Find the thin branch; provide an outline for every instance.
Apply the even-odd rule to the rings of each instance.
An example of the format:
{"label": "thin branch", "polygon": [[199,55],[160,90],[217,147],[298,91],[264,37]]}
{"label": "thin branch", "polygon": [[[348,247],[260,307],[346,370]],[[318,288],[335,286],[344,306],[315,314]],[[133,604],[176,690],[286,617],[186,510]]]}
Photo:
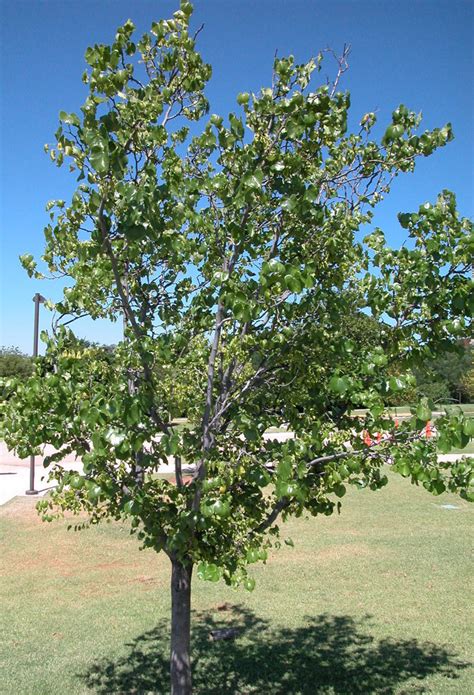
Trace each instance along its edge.
{"label": "thin branch", "polygon": [[[145,355],[141,346],[143,336],[143,332],[138,324],[134,313],[131,307],[122,279],[117,262],[108,233],[103,214],[105,206],[105,198],[102,198],[98,213],[98,217],[99,227],[105,249],[109,257],[111,264],[115,282],[125,316],[131,327],[137,342],[137,347],[141,360],[144,373],[145,379],[150,385],[153,383],[153,376]],[[151,408],[151,415],[155,423],[163,433],[168,433],[169,427],[158,415],[155,409]]]}
{"label": "thin branch", "polygon": [[258,526],[253,530],[253,534],[258,534],[263,532],[271,526],[276,520],[281,512],[290,505],[291,501],[288,497],[283,497],[278,501],[273,509],[266,519]]}
{"label": "thin branch", "polygon": [[351,44],[344,44],[342,56],[337,56],[334,51],[330,49],[326,49],[326,51],[331,53],[336,59],[338,63],[338,69],[336,77],[332,85],[330,93],[330,97],[333,97],[336,91],[342,76],[348,69],[348,64],[347,60],[351,50]]}
{"label": "thin branch", "polygon": [[56,319],[54,323],[54,327],[57,328],[59,325],[64,326],[68,325],[80,319],[90,315],[88,312],[75,316],[67,321],[63,322],[65,323],[60,323],[62,318],[68,314],[62,314]]}

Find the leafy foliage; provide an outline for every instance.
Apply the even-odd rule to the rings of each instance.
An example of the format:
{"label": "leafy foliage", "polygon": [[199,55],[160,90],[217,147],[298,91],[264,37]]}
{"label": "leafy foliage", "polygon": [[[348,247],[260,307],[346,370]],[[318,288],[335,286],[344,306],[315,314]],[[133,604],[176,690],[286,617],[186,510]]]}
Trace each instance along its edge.
{"label": "leafy foliage", "polygon": [[474,401],[474,367],[471,365],[469,369],[461,375],[461,381],[460,385],[467,401],[471,403]]}
{"label": "leafy foliage", "polygon": [[31,374],[32,370],[32,362],[30,357],[22,352],[18,348],[12,347],[2,347],[0,350],[0,377],[14,377],[25,378]]}
{"label": "leafy foliage", "polygon": [[461,341],[448,352],[442,353],[433,359],[426,361],[415,373],[417,380],[417,389],[420,394],[431,398],[435,401],[447,403],[452,401],[459,402],[471,402],[474,398],[474,390],[468,385],[472,382],[473,360],[473,352],[472,347],[468,341]]}

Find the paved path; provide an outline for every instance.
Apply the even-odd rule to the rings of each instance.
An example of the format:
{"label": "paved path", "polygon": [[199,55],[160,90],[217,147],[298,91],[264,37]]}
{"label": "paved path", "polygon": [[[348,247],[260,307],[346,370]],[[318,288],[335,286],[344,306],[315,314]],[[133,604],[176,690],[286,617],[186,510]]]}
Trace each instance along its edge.
{"label": "paved path", "polygon": [[[20,459],[8,450],[4,442],[0,442],[0,506],[16,496],[24,496],[29,488],[30,466],[30,459]],[[44,456],[54,453],[55,449],[47,444],[43,455],[35,458],[35,488],[39,495],[32,495],[33,498],[46,494],[53,484],[47,481],[48,474],[43,465]],[[81,473],[83,472],[82,462],[71,454],[63,459],[60,463],[68,470],[75,470]],[[174,464],[163,464],[160,468],[160,472],[167,473],[174,473]]]}
{"label": "paved path", "polygon": [[[30,458],[22,459],[18,458],[11,452],[9,452],[4,442],[0,442],[0,506],[15,496],[23,496],[29,487],[30,463]],[[35,488],[40,495],[45,493],[51,488],[51,484],[47,480],[47,473],[43,466],[44,455],[36,458],[35,463]],[[66,456],[62,463],[67,469],[82,470],[82,463],[78,461],[72,456]],[[49,455],[55,451],[54,448],[48,445],[45,449],[44,456]]]}
{"label": "paved path", "polygon": [[[16,496],[24,496],[26,491],[29,487],[29,459],[20,459],[13,454],[9,452],[4,442],[0,442],[0,506]],[[38,495],[45,495],[52,485],[47,480],[47,473],[43,466],[43,457],[36,457],[35,464],[35,489],[38,490]],[[72,455],[68,455],[61,463],[66,469],[82,472],[82,463]],[[264,435],[264,439],[274,439],[280,441],[284,441],[294,436],[292,432],[269,432]],[[447,454],[438,456],[440,461],[452,461],[461,458],[462,454]],[[167,473],[174,473],[174,464],[160,465],[160,472]],[[52,454],[55,449],[48,445],[45,449],[44,455]],[[467,456],[474,457],[474,453]]]}

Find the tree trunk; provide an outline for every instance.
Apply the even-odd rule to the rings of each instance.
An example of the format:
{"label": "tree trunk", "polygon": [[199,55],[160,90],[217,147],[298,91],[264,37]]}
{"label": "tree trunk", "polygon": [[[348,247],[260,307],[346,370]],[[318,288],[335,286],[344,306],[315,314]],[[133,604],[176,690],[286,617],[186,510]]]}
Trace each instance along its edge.
{"label": "tree trunk", "polygon": [[190,651],[191,603],[191,586],[192,564],[185,565],[173,559],[172,563],[171,594],[172,603],[171,612],[171,654],[170,661],[171,695],[192,695],[192,685]]}

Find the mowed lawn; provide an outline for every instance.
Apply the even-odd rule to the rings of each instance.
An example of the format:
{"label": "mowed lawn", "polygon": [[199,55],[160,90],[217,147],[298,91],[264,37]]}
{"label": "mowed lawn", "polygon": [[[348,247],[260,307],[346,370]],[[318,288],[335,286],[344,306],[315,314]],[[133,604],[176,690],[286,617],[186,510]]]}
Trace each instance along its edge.
{"label": "mowed lawn", "polygon": [[[293,520],[285,526],[285,535],[296,543],[271,554],[267,566],[251,566],[258,585],[252,593],[194,579],[194,681],[196,694],[223,694],[296,695],[368,693],[452,693],[458,695],[472,693],[473,672],[470,666],[472,614],[470,603],[472,506],[450,495],[435,497],[390,473],[390,485],[380,492],[353,490],[345,496],[341,516]],[[117,522],[75,533],[66,531],[66,522],[42,523],[36,515],[32,498],[18,498],[0,508],[1,560],[1,589],[0,692],[14,695],[168,693],[169,565],[165,556],[138,550],[138,542]],[[230,625],[241,629],[235,641],[210,641],[210,629]]]}

